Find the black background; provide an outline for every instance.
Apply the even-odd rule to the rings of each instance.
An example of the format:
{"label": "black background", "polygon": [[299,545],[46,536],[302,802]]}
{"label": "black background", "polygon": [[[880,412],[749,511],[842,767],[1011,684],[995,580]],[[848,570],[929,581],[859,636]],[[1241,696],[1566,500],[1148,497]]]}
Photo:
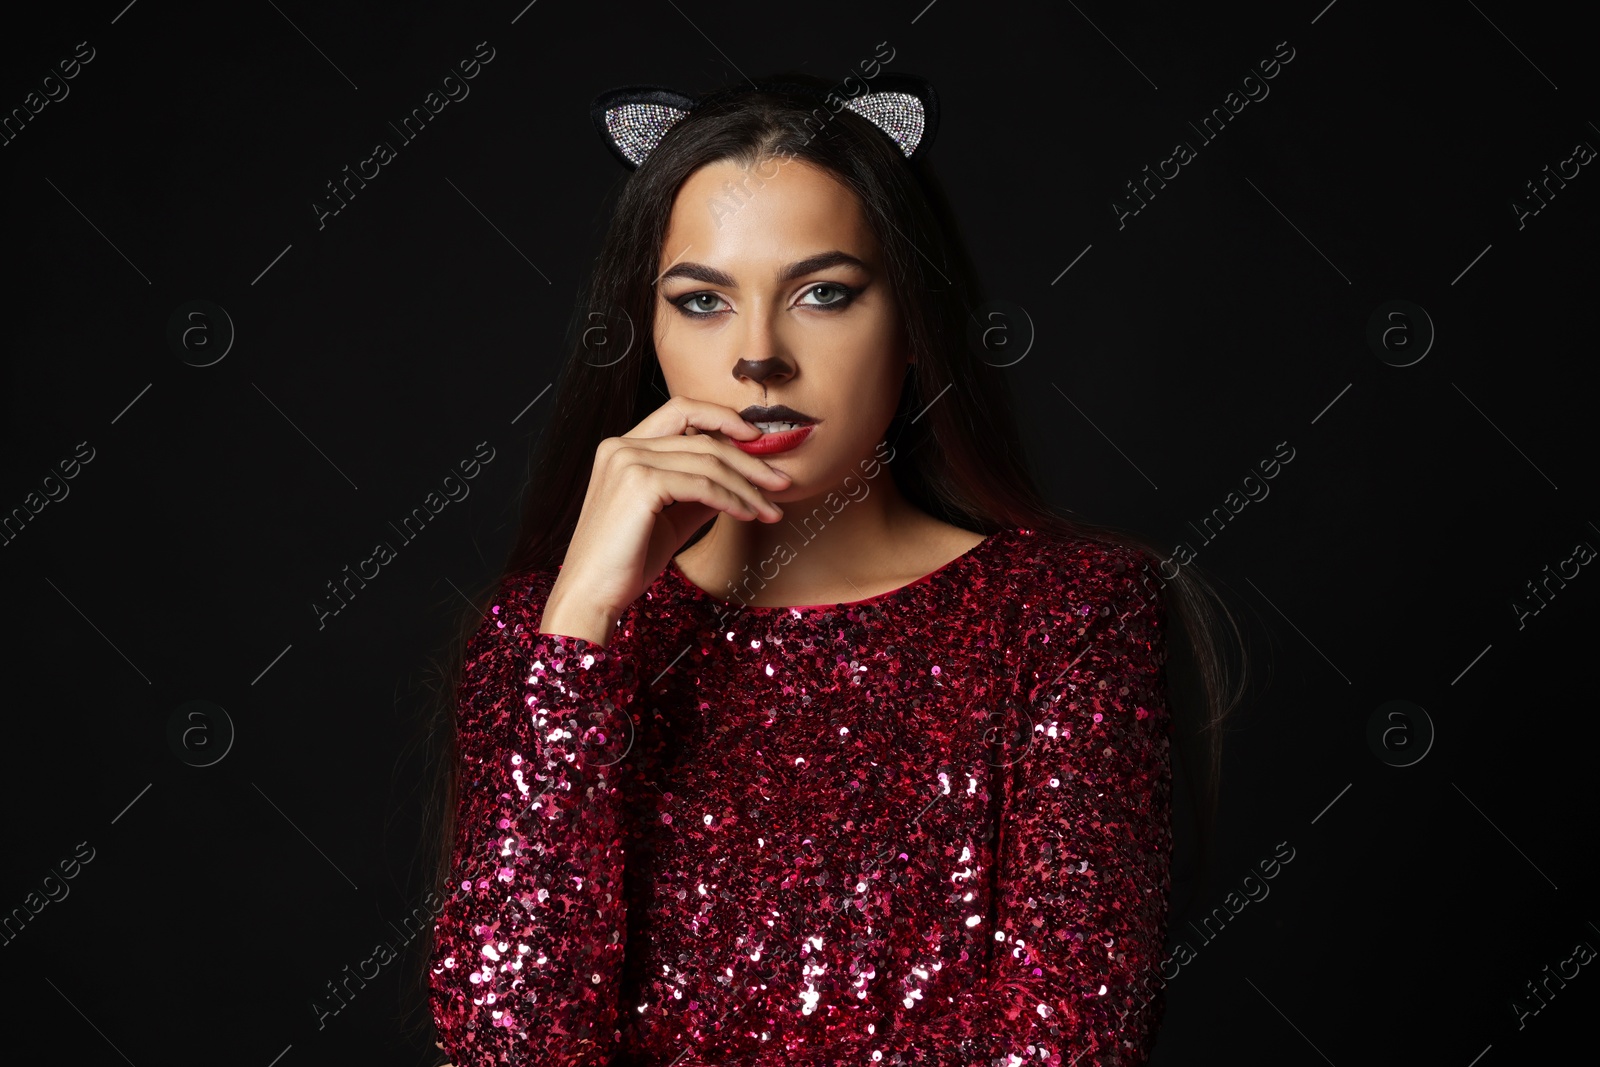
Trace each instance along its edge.
{"label": "black background", "polygon": [[[839,81],[888,41],[896,68],[930,77],[945,108],[933,153],[992,297],[1027,309],[1034,343],[1012,370],[1027,437],[1051,499],[1085,517],[1191,545],[1249,623],[1261,678],[1229,741],[1217,869],[1193,895],[1206,912],[1283,841],[1296,857],[1210,944],[1175,926],[1197,953],[1173,981],[1154,1063],[1545,1063],[1586,1033],[1600,988],[1591,964],[1519,1028],[1512,999],[1583,941],[1600,947],[1594,866],[1593,606],[1600,581],[1587,566],[1519,626],[1513,600],[1600,531],[1593,491],[1592,254],[1600,179],[1592,162],[1518,226],[1523,184],[1600,139],[1591,41],[1568,5],[1306,5],[678,4],[202,5],[119,1],[6,12],[0,104],[7,112],[85,39],[96,56],[0,153],[8,206],[2,508],[9,515],[85,440],[95,458],[0,550],[8,627],[2,910],[9,914],[84,840],[95,857],[1,952],[8,1058],[41,1036],[65,1063],[435,1063],[429,1035],[398,1039],[399,963],[319,1028],[310,1002],[417,904],[417,757],[405,750],[435,650],[507,550],[528,445],[544,424],[568,318],[623,173],[589,125],[589,99],[613,85],[654,81],[692,92],[793,66]],[[482,40],[495,51],[470,88],[319,231],[310,203]],[[310,604],[484,440],[496,451],[478,479],[322,630]],[[198,698],[224,707],[238,735],[220,763],[186,766],[166,738],[173,710]],[[1368,719],[1390,699],[1424,707],[1436,734],[1420,763],[1390,767],[1367,742]],[[175,310],[197,298],[223,306],[238,333],[225,359],[196,368],[166,338]],[[1295,457],[1211,544],[1190,529],[1282,441]],[[1189,129],[1284,40],[1295,55],[1210,145]],[[1111,201],[1182,139],[1199,155],[1120,228]],[[1367,342],[1373,312],[1394,299],[1418,305],[1387,349]]]}

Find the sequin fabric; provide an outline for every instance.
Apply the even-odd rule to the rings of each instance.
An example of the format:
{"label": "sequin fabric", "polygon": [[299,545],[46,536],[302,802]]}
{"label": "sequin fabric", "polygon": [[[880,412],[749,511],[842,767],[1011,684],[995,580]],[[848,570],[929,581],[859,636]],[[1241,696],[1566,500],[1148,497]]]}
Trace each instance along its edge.
{"label": "sequin fabric", "polygon": [[1134,1065],[1147,1061],[1165,1001],[1142,980],[1162,954],[1170,888],[1170,724],[1165,691],[1165,607],[1136,577],[1146,558],[1127,549],[1009,527],[911,585],[858,602],[831,606],[740,608],[695,587],[673,563],[626,613],[608,644],[536,632],[555,570],[508,579],[469,649],[457,710],[462,772],[450,894],[435,926],[430,995],[439,1041],[456,1067],[603,1064],[654,1067],[881,1065]]}

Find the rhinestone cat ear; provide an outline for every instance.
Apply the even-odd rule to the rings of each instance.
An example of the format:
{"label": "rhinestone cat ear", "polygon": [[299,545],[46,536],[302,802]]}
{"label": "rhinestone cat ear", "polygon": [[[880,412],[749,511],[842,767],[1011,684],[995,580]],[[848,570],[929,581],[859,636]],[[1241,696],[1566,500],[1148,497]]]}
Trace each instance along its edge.
{"label": "rhinestone cat ear", "polygon": [[875,84],[870,92],[845,99],[846,105],[879,127],[894,140],[908,160],[919,159],[931,142],[937,123],[937,98],[930,83],[913,76],[884,73],[874,80]]}
{"label": "rhinestone cat ear", "polygon": [[[607,148],[629,169],[638,169],[668,131],[694,108],[727,90],[697,99],[663,86],[638,85],[616,88],[601,94],[591,104],[591,117]],[[890,137],[908,161],[924,157],[937,129],[938,111],[937,97],[930,82],[916,75],[882,72],[876,77],[865,81],[870,91],[839,99]],[[828,91],[810,85],[777,81],[757,82],[758,87],[795,91],[815,97],[828,115]]]}
{"label": "rhinestone cat ear", "polygon": [[668,130],[692,110],[696,102],[693,98],[664,87],[652,86],[626,86],[603,93],[591,103],[591,117],[610,151],[628,168],[635,169],[647,158]]}

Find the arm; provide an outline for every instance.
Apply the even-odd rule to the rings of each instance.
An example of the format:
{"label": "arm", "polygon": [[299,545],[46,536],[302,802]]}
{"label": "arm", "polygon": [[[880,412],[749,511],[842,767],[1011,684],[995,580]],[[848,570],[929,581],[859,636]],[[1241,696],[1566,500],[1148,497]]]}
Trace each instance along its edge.
{"label": "arm", "polygon": [[455,1066],[589,1067],[606,1063],[617,1045],[617,993],[626,937],[626,911],[622,885],[624,811],[617,765],[632,741],[631,707],[637,687],[633,662],[625,652],[578,638],[537,632],[543,604],[556,575],[549,572],[508,580],[479,631],[468,642],[464,678],[457,694],[460,782],[449,897],[436,922],[429,995],[440,1044]]}
{"label": "arm", "polygon": [[850,1040],[848,1050],[819,1048],[800,1055],[756,1062],[805,1067],[860,1064],[864,1067],[973,1067],[1004,1063],[1005,1067],[1131,1067],[1147,1062],[1165,1000],[1146,984],[1165,942],[1171,849],[1169,731],[1164,672],[1164,606],[1135,593],[1129,554],[1112,551],[1104,562],[1095,554],[1070,559],[1061,595],[1041,597],[1023,613],[1019,672],[1008,699],[1020,729],[994,759],[1000,793],[999,834],[991,880],[994,919],[984,921],[990,951],[973,972],[917,982],[923,990],[873,1036]]}
{"label": "arm", "polygon": [[1017,698],[1031,721],[1032,743],[1012,767],[1005,789],[996,875],[997,922],[1007,941],[996,943],[986,988],[978,999],[980,1048],[990,1056],[1013,1054],[1052,1067],[1129,1067],[1148,1061],[1165,1001],[1147,982],[1164,952],[1170,884],[1171,812],[1170,721],[1165,680],[1165,605],[1135,589],[1138,561],[1131,553],[1109,552],[1104,561],[1089,555],[1065,602],[1035,605],[1046,617],[1030,644]]}

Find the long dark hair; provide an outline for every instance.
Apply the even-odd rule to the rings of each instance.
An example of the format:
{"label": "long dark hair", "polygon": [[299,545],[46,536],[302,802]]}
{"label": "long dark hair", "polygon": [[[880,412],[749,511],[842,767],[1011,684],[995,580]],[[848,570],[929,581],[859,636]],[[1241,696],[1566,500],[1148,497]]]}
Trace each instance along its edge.
{"label": "long dark hair", "polygon": [[[940,184],[926,161],[908,162],[885,134],[846,106],[834,111],[803,92],[752,88],[710,96],[675,125],[623,186],[586,292],[569,325],[569,356],[561,371],[548,422],[530,458],[519,527],[501,575],[483,585],[444,655],[434,704],[423,727],[438,777],[425,815],[428,887],[441,892],[450,875],[459,766],[455,742],[455,703],[465,646],[504,578],[561,564],[582,508],[596,448],[604,438],[622,435],[669,398],[651,341],[656,298],[653,282],[676,193],[688,177],[705,164],[723,161],[754,168],[770,158],[808,163],[829,172],[857,194],[882,248],[914,360],[887,435],[896,452],[890,469],[898,489],[916,507],[945,522],[985,535],[1019,525],[1059,537],[1136,548],[1158,559],[1163,555],[1136,535],[1060,515],[1043,499],[1028,468],[1004,369],[981,357],[967,339],[982,294]],[[1187,767],[1203,872],[1218,800],[1223,722],[1244,691],[1243,639],[1228,607],[1192,564],[1185,566],[1161,588],[1174,626],[1169,681],[1178,754]],[[810,75],[787,73],[780,79],[829,89]],[[426,1001],[427,967],[418,971],[421,1000]],[[705,535],[709,521],[686,544]]]}

